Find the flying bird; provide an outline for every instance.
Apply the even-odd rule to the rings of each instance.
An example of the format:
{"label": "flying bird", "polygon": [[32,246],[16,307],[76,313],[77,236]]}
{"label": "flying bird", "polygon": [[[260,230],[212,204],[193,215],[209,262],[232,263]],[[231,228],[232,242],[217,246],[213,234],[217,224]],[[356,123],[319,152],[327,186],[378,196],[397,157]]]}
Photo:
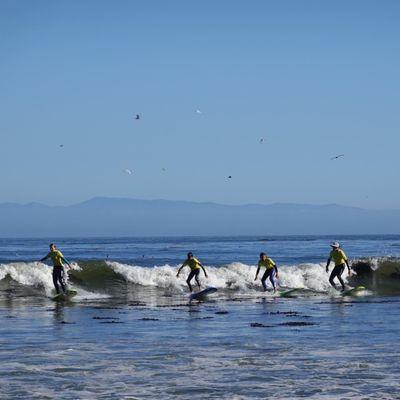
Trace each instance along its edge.
{"label": "flying bird", "polygon": [[331,160],[337,159],[345,156],[343,155],[345,154],[341,154],[333,157],[331,157]]}
{"label": "flying bird", "polygon": [[264,140],[264,138],[260,138],[259,141],[260,144],[263,144]]}
{"label": "flying bird", "polygon": [[130,175],[134,172],[133,171],[129,169],[126,169],[123,171],[129,175]]}
{"label": "flying bird", "polygon": [[233,177],[230,175],[229,174],[228,179],[231,179]]}
{"label": "flying bird", "polygon": [[135,115],[134,119],[137,120],[141,119],[140,118],[140,115],[139,114],[135,114]]}
{"label": "flying bird", "polygon": [[62,148],[65,146],[62,144],[60,144],[59,147]]}

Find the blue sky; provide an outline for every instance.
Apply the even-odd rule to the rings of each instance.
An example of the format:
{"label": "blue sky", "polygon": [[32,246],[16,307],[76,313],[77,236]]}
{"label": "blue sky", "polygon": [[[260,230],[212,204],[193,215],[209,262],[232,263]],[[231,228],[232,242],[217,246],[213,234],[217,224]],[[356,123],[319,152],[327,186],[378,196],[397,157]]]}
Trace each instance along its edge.
{"label": "blue sky", "polygon": [[[400,71],[400,3],[396,1],[132,1],[0,1],[0,138],[0,201],[30,202],[38,201],[50,204],[68,204],[99,196],[213,201],[231,204],[285,202],[316,203],[336,203],[372,208],[400,208],[399,176]],[[332,161],[329,157],[344,153],[345,157]],[[142,117],[137,121],[132,117],[137,113]]]}

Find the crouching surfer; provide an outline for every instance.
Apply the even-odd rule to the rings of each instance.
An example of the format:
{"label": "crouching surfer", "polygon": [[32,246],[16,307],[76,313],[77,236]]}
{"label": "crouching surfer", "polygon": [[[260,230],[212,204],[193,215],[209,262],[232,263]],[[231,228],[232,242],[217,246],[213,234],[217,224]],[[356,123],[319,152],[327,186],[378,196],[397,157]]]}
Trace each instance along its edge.
{"label": "crouching surfer", "polygon": [[327,261],[326,268],[326,272],[329,273],[329,264],[333,259],[335,266],[330,275],[329,280],[330,284],[336,289],[336,285],[334,281],[335,276],[339,281],[342,287],[342,291],[346,290],[345,289],[345,285],[342,278],[342,275],[346,265],[348,269],[349,276],[351,276],[351,271],[346,254],[344,252],[340,247],[340,245],[338,242],[334,242],[330,245],[332,248],[332,250]]}
{"label": "crouching surfer", "polygon": [[40,260],[41,263],[50,257],[53,263],[53,270],[52,274],[53,282],[57,294],[61,293],[60,292],[59,283],[62,290],[66,294],[66,286],[64,278],[64,268],[63,263],[67,264],[71,269],[71,266],[69,262],[57,248],[55,244],[51,242],[50,247],[50,251],[45,257]]}
{"label": "crouching surfer", "polygon": [[268,277],[273,287],[274,294],[276,291],[276,282],[275,278],[278,278],[278,271],[277,267],[275,263],[272,259],[268,257],[266,253],[262,252],[261,254],[260,252],[260,258],[258,263],[258,267],[256,273],[255,279],[253,280],[257,280],[259,272],[262,267],[266,269],[261,279],[264,291],[267,291],[266,280]]}
{"label": "crouching surfer", "polygon": [[191,285],[191,281],[194,277],[195,279],[199,289],[201,288],[199,279],[200,269],[200,267],[203,271],[206,278],[208,278],[207,272],[206,271],[204,267],[198,259],[194,258],[193,253],[189,252],[187,255],[187,258],[179,269],[176,276],[178,278],[181,271],[185,266],[189,266],[191,270],[191,271],[186,281],[190,291],[191,293],[193,290]]}

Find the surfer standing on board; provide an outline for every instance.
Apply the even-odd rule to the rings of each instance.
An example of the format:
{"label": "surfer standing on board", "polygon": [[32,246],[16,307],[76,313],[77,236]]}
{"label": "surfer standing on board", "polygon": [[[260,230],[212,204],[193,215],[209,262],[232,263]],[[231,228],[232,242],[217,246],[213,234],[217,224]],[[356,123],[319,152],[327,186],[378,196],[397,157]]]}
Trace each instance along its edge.
{"label": "surfer standing on board", "polygon": [[332,250],[327,261],[326,268],[326,272],[329,273],[329,265],[332,260],[334,261],[335,265],[334,269],[333,269],[329,279],[330,284],[336,289],[336,285],[333,280],[337,277],[342,287],[342,291],[346,290],[345,289],[345,285],[341,276],[342,276],[346,265],[348,269],[349,276],[351,276],[351,270],[349,265],[347,256],[341,248],[340,250],[340,243],[336,242],[331,243]]}
{"label": "surfer standing on board", "polygon": [[42,262],[49,258],[51,258],[53,262],[53,270],[52,274],[54,287],[58,295],[60,291],[58,283],[59,283],[61,287],[63,292],[66,293],[66,287],[64,279],[64,269],[63,262],[71,268],[71,266],[69,262],[57,248],[55,244],[51,242],[50,247],[50,251],[44,258],[39,261]]}
{"label": "surfer standing on board", "polygon": [[274,293],[276,292],[276,286],[275,277],[278,278],[278,271],[277,267],[275,263],[272,259],[268,257],[266,253],[262,252],[261,254],[260,252],[260,258],[258,263],[258,267],[257,269],[255,279],[256,281],[261,267],[265,267],[266,269],[261,279],[262,284],[265,292],[267,290],[266,283],[266,279],[269,277],[271,284],[272,284]]}
{"label": "surfer standing on board", "polygon": [[189,266],[191,270],[191,271],[186,281],[188,285],[190,292],[194,291],[193,290],[190,282],[193,278],[194,277],[199,288],[200,291],[200,287],[201,288],[199,280],[200,268],[200,266],[204,273],[206,278],[208,278],[208,276],[205,269],[199,260],[195,258],[194,257],[192,252],[187,253],[187,258],[179,269],[177,273],[176,277],[179,277],[180,272],[185,266]]}

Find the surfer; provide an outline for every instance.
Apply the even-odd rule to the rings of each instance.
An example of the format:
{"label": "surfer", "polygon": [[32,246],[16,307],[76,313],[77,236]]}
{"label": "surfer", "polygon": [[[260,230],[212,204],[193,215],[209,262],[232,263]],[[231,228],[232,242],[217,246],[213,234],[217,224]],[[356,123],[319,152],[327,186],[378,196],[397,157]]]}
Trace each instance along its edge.
{"label": "surfer", "polygon": [[45,257],[40,260],[40,263],[51,257],[53,264],[53,270],[52,274],[54,287],[58,295],[60,293],[60,289],[58,283],[59,283],[61,287],[63,292],[66,293],[66,287],[64,279],[64,269],[63,262],[71,268],[71,266],[69,262],[57,248],[55,244],[51,242],[50,246],[50,251]]}
{"label": "surfer", "polygon": [[278,278],[278,271],[277,267],[275,263],[272,259],[268,257],[266,253],[262,252],[260,254],[260,258],[258,263],[258,267],[256,272],[255,281],[257,280],[259,272],[261,267],[265,267],[266,269],[261,279],[262,284],[265,292],[267,290],[266,283],[266,279],[269,277],[271,284],[272,284],[274,293],[276,292],[276,286],[275,277]]}
{"label": "surfer", "polygon": [[342,287],[342,291],[346,290],[345,289],[345,285],[341,276],[344,272],[345,266],[347,266],[349,275],[351,275],[351,270],[349,265],[347,256],[341,248],[340,250],[340,243],[336,242],[331,243],[332,250],[327,261],[326,268],[326,272],[329,273],[329,264],[333,259],[335,266],[330,275],[329,280],[330,284],[336,289],[336,285],[334,282],[334,278],[337,277]]}
{"label": "surfer", "polygon": [[199,288],[200,291],[200,287],[201,288],[199,280],[200,268],[200,266],[204,273],[206,278],[208,278],[207,272],[206,271],[204,267],[198,259],[194,258],[193,254],[194,253],[190,252],[187,254],[187,258],[179,269],[177,273],[176,277],[179,277],[180,272],[185,266],[189,266],[191,270],[191,271],[186,281],[188,285],[190,292],[194,291],[193,290],[191,285],[191,281],[194,277]]}

